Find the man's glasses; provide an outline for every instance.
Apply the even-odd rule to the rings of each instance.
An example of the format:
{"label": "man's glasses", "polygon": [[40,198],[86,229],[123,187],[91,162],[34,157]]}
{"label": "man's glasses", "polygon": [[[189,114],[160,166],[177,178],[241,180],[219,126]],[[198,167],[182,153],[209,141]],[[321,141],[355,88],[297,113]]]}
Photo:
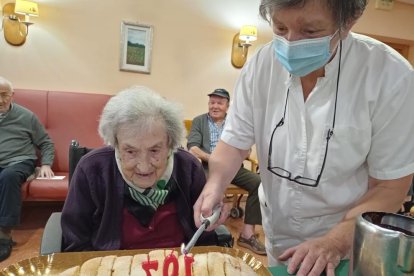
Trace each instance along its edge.
{"label": "man's glasses", "polygon": [[328,131],[326,137],[326,144],[324,157],[320,172],[316,179],[306,177],[302,176],[297,176],[293,177],[291,172],[287,170],[277,166],[272,166],[271,159],[273,139],[275,133],[278,128],[284,125],[286,110],[289,94],[289,90],[288,88],[283,115],[283,116],[276,126],[272,133],[269,146],[268,157],[268,164],[267,169],[274,174],[282,178],[284,178],[302,185],[313,187],[317,187],[319,183],[325,166],[330,138],[332,137],[335,124],[336,111],[339,79],[340,71],[341,55],[342,45],[342,41],[340,42],[339,57],[339,61],[337,79],[335,99],[334,106],[334,111],[332,127]]}
{"label": "man's glasses", "polygon": [[9,101],[12,96],[12,94],[4,93],[0,93],[0,97],[1,99],[7,101],[8,99]]}

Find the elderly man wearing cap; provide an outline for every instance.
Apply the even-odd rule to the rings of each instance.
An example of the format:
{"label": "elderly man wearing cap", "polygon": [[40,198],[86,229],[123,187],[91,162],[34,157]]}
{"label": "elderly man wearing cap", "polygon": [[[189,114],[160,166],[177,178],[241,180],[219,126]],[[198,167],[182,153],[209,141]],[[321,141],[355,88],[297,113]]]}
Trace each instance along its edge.
{"label": "elderly man wearing cap", "polygon": [[[187,147],[191,153],[201,160],[206,174],[208,174],[208,162],[211,153],[214,149],[220,138],[221,133],[224,127],[228,108],[229,108],[230,94],[224,89],[215,89],[212,93],[208,94],[209,98],[208,107],[209,112],[198,116],[193,119],[190,133],[188,137]],[[255,225],[261,225],[262,221],[260,208],[260,204],[258,198],[258,188],[261,181],[259,175],[241,167],[234,178],[231,182],[240,187],[247,190],[249,194],[247,198],[244,225],[239,237],[237,241],[238,245],[247,248],[260,255],[266,255],[265,247],[258,239],[255,233]]]}
{"label": "elderly man wearing cap", "polygon": [[33,112],[19,105],[12,102],[14,92],[11,83],[0,76],[0,175],[0,262],[9,257],[12,249],[13,242],[11,236],[11,229],[20,223],[21,197],[20,187],[25,182],[28,177],[34,173],[37,160],[36,149],[39,149],[41,154],[41,167],[38,175],[45,177],[52,177],[53,175],[51,168],[54,158],[54,145],[43,127]]}

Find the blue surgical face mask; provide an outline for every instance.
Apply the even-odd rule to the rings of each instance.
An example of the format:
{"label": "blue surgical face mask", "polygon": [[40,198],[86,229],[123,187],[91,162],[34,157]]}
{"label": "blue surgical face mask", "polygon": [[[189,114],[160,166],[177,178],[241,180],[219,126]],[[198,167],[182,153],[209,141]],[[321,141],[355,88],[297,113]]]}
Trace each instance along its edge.
{"label": "blue surgical face mask", "polygon": [[289,41],[280,36],[276,35],[273,40],[273,45],[277,58],[288,71],[293,75],[301,77],[324,66],[329,60],[332,54],[330,50],[330,45],[331,39],[335,36],[338,31],[337,31],[332,35],[318,38],[297,40],[298,41]]}

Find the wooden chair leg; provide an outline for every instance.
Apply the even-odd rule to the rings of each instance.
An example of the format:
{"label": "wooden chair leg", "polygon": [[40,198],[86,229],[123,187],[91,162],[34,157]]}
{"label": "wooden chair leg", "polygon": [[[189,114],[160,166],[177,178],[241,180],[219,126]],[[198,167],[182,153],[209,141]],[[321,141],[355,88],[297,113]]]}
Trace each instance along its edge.
{"label": "wooden chair leg", "polygon": [[233,202],[232,207],[234,208],[238,207],[238,195],[237,194],[233,194]]}

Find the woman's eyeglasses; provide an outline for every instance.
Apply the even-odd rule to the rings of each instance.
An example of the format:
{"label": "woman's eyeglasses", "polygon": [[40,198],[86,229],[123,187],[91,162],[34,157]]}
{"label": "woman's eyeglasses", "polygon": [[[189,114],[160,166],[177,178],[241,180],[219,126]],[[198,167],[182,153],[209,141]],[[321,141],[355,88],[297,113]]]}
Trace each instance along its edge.
{"label": "woman's eyeglasses", "polygon": [[340,42],[339,57],[339,61],[337,79],[335,99],[334,106],[334,111],[332,127],[328,131],[326,137],[326,144],[324,157],[320,172],[316,179],[302,176],[297,176],[293,177],[291,172],[287,170],[277,166],[272,166],[271,160],[273,139],[275,133],[278,128],[284,125],[286,110],[289,94],[289,90],[288,88],[283,115],[283,116],[276,126],[272,133],[269,146],[268,157],[268,162],[267,169],[274,174],[282,178],[284,178],[302,185],[313,187],[317,187],[320,181],[325,166],[330,138],[332,137],[335,124],[338,89],[340,71],[341,55],[342,45],[342,41]]}

